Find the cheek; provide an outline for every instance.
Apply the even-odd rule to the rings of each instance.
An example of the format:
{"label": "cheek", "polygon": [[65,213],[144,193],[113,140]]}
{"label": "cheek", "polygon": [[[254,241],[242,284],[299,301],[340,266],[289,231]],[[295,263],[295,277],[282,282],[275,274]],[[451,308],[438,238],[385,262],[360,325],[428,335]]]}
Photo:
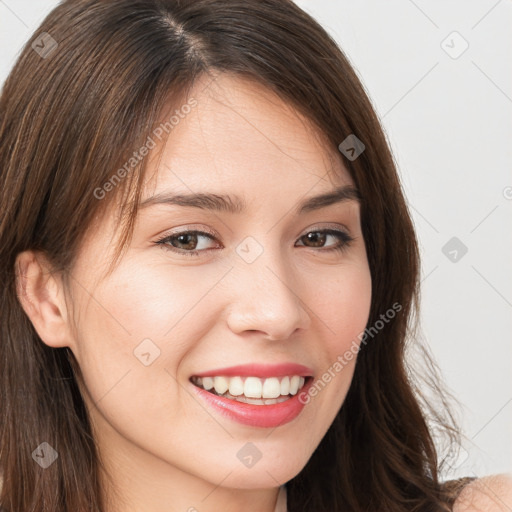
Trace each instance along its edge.
{"label": "cheek", "polygon": [[[121,393],[121,389],[130,390],[134,397],[139,393],[147,393],[151,387],[155,372],[150,370],[160,367],[163,371],[163,349],[161,332],[171,327],[173,321],[172,310],[178,306],[171,300],[160,297],[153,281],[148,281],[148,277],[143,270],[137,272],[116,272],[113,278],[95,288],[91,299],[87,294],[80,294],[76,305],[81,310],[76,331],[80,334],[77,343],[77,356],[88,391],[93,400],[97,401],[107,394]],[[139,380],[142,385],[139,389],[131,389],[131,383]]]}
{"label": "cheek", "polygon": [[109,309],[122,326],[134,336],[141,338],[153,336],[157,338],[167,340],[173,337],[196,317],[208,293],[216,284],[225,272],[224,268],[200,270],[196,267],[174,266],[163,263],[149,263],[141,261],[140,266],[132,263],[119,269],[114,279],[110,281],[108,287],[101,292],[105,302],[109,304]]}
{"label": "cheek", "polygon": [[324,334],[318,341],[322,348],[321,368],[308,392],[302,396],[303,402],[312,405],[316,418],[311,419],[311,429],[318,418],[323,429],[318,435],[323,435],[334,419],[343,403],[352,381],[362,336],[367,324],[371,305],[372,287],[370,270],[366,264],[353,263],[336,272],[336,278],[323,279],[320,292],[312,297],[312,309],[319,312],[317,320],[318,331]]}
{"label": "cheek", "polygon": [[[128,397],[136,398],[143,394],[155,394],[159,397],[154,402],[156,410],[163,397],[178,396],[179,386],[171,376],[176,374],[181,362],[194,345],[211,327],[216,317],[214,306],[206,295],[219,279],[223,272],[198,276],[197,270],[172,268],[155,265],[138,265],[134,262],[119,266],[111,278],[94,289],[93,298],[86,294],[78,294],[78,308],[82,310],[76,331],[80,332],[76,354],[90,394],[95,401],[115,387],[118,394],[123,388]],[[139,387],[131,385],[139,381]],[[166,393],[161,393],[163,385]],[[140,396],[142,403],[145,396]]]}
{"label": "cheek", "polygon": [[325,340],[325,353],[329,358],[330,363],[334,362],[338,356],[347,350],[356,340],[359,344],[359,336],[364,330],[368,321],[371,304],[372,290],[371,274],[368,266],[362,263],[354,263],[344,267],[338,272],[333,272],[330,277],[326,277],[322,280],[321,287],[313,297],[315,311],[318,316],[317,320],[323,325],[322,332],[326,333]]}
{"label": "cheek", "polygon": [[175,410],[182,410],[183,392],[175,378],[176,369],[190,347],[186,341],[192,339],[179,329],[188,322],[180,322],[180,318],[186,319],[185,311],[193,297],[188,294],[171,292],[168,282],[151,278],[143,269],[136,273],[119,272],[106,284],[97,288],[80,318],[78,329],[80,336],[77,344],[78,350],[77,356],[84,382],[83,394],[93,413],[93,421],[97,423],[103,433],[108,433],[113,428],[124,437],[140,443],[150,442],[146,434],[151,431],[156,440],[165,438],[165,429],[174,423]]}

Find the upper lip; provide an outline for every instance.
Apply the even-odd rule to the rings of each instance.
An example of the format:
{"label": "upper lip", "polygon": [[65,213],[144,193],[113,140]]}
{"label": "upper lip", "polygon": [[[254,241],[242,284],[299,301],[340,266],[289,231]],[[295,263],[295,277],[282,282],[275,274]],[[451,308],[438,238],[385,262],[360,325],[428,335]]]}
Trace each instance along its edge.
{"label": "upper lip", "polygon": [[297,375],[305,377],[312,376],[313,372],[311,368],[300,364],[294,363],[266,364],[259,364],[253,363],[209,370],[199,373],[193,375],[198,377],[229,376],[252,376],[264,378],[267,377],[280,377]]}

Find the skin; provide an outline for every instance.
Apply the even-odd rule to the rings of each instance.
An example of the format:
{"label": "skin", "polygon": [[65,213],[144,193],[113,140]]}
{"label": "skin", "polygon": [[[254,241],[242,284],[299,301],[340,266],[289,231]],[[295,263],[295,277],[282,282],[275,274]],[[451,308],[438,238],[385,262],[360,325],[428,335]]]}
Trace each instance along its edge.
{"label": "skin", "polygon": [[[18,256],[20,300],[44,343],[52,347],[70,346],[79,363],[84,378],[83,391],[104,465],[119,493],[107,492],[112,501],[108,512],[238,511],[273,512],[279,486],[297,475],[307,462],[341,408],[353,376],[356,358],[347,364],[293,421],[273,429],[241,425],[209,408],[192,394],[189,376],[212,368],[255,362],[296,362],[311,367],[318,379],[366,328],[371,302],[371,278],[360,222],[360,205],[355,201],[342,202],[297,217],[292,210],[301,199],[332,190],[340,184],[353,184],[340,155],[336,155],[308,123],[263,86],[224,75],[207,87],[200,81],[190,93],[199,103],[172,131],[159,163],[153,150],[143,199],[165,191],[230,193],[242,196],[247,202],[246,213],[211,212],[183,206],[155,205],[140,210],[130,246],[111,275],[104,275],[114,252],[113,240],[120,233],[113,210],[88,232],[71,272],[69,291],[58,274],[50,274],[43,255],[29,251]],[[197,238],[202,254],[188,258],[153,243],[169,233],[188,229],[213,230],[216,239]],[[355,239],[343,252],[325,250],[340,242],[332,234],[316,244],[303,239],[305,234],[330,227],[346,231]],[[263,247],[263,253],[249,265],[234,249],[249,235]],[[142,340],[150,338],[161,354],[147,367],[133,353]],[[263,456],[251,469],[242,464],[236,454],[248,441],[255,444]],[[176,244],[184,253],[188,246]]]}
{"label": "skin", "polygon": [[496,475],[491,475],[475,480],[463,488],[453,508],[453,512],[510,512],[512,509],[512,474],[498,474]]}

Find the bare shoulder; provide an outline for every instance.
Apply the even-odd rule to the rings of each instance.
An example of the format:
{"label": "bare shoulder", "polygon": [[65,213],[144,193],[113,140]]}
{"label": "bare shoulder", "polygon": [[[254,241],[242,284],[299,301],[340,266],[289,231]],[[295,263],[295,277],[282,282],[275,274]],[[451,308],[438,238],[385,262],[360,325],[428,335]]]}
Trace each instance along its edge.
{"label": "bare shoulder", "polygon": [[497,474],[483,477],[475,480],[463,488],[453,506],[453,512],[510,512],[512,509],[512,474]]}

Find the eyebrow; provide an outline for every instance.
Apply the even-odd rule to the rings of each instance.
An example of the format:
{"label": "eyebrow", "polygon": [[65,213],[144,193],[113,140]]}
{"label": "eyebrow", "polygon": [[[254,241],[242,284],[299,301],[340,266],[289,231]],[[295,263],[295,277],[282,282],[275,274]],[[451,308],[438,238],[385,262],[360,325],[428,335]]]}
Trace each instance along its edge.
{"label": "eyebrow", "polygon": [[[240,196],[221,195],[209,193],[174,194],[162,193],[147,198],[141,202],[140,207],[141,208],[157,204],[166,204],[197,208],[205,210],[231,213],[236,214],[244,213],[246,209],[246,203]],[[349,185],[345,185],[325,193],[307,198],[300,202],[295,209],[295,214],[298,215],[324,208],[337,203],[352,201],[361,202],[361,195],[357,189]]]}

